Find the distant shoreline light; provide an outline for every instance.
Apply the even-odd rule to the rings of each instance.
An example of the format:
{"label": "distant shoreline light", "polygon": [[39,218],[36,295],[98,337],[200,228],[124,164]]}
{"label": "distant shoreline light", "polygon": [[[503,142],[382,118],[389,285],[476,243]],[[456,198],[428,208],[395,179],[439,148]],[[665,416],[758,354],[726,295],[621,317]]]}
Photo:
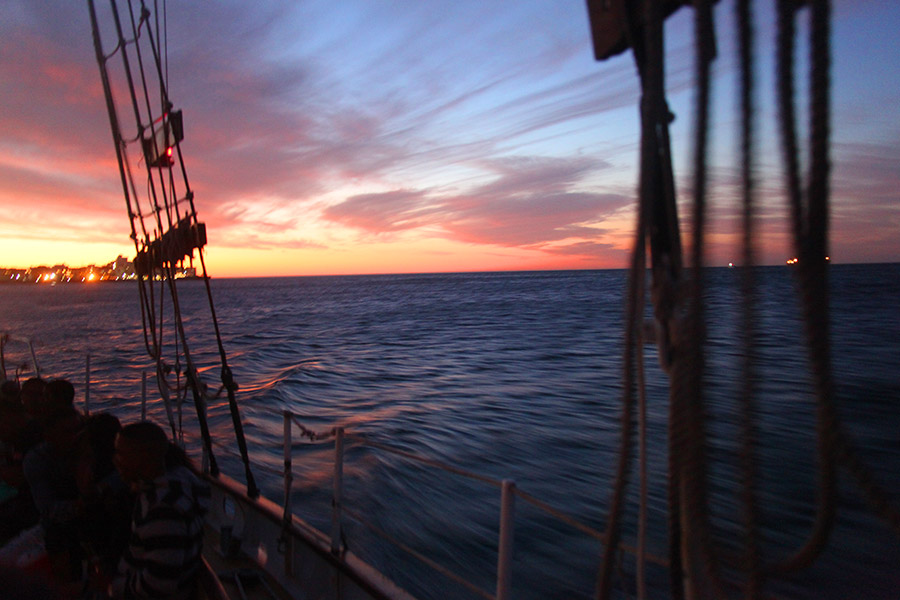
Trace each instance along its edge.
{"label": "distant shoreline light", "polygon": [[[9,283],[22,284],[26,283],[52,285],[63,283],[85,283],[90,284],[109,281],[129,281],[138,279],[133,262],[120,255],[116,260],[102,266],[92,265],[75,268],[71,268],[64,264],[55,265],[51,267],[43,266],[36,266],[25,268],[0,268],[0,283]],[[198,277],[194,267],[181,267],[175,269],[174,275],[175,279],[193,279]],[[156,274],[153,279],[162,280],[162,274]]]}

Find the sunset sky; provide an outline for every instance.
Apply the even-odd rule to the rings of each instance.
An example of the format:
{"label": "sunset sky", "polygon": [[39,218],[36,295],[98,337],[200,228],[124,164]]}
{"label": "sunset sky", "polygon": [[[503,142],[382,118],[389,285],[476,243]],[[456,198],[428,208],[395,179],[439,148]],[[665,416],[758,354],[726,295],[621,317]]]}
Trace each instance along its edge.
{"label": "sunset sky", "polygon": [[[638,141],[638,81],[630,54],[601,63],[594,61],[584,0],[347,0],[342,2],[275,0],[205,2],[173,0],[167,3],[169,91],[185,120],[184,154],[200,217],[208,225],[207,265],[212,276],[287,275],[625,267],[633,235]],[[87,3],[73,0],[3,0],[0,9],[0,267],[102,264],[134,252],[92,41]],[[840,0],[833,2],[833,168],[832,258],[838,263],[900,261],[900,2],[889,0]],[[735,77],[732,1],[717,4],[719,56],[715,66],[712,163],[710,264],[724,264],[738,257]],[[773,98],[772,1],[758,2],[760,134],[760,259],[771,265],[789,258]],[[667,22],[669,102],[677,117],[672,130],[677,183],[683,203],[691,187],[689,135],[693,119],[691,9],[683,9]],[[804,45],[798,53],[798,68],[806,65]]]}

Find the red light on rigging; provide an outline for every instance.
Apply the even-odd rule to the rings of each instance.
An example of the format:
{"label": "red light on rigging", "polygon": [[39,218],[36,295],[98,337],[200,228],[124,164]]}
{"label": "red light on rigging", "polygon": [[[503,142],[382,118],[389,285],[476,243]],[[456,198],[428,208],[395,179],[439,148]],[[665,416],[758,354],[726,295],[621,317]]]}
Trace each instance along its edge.
{"label": "red light on rigging", "polygon": [[174,146],[183,139],[182,111],[174,111],[165,114],[155,123],[153,128],[142,138],[143,150],[147,166],[163,168],[171,167],[174,163]]}

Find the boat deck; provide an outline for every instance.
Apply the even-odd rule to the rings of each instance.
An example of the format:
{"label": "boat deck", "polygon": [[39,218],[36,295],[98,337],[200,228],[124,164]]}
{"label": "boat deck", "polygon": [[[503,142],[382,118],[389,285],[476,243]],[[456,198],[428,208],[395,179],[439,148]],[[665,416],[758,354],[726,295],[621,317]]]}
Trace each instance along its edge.
{"label": "boat deck", "polygon": [[[204,556],[208,569],[208,575],[203,583],[205,595],[208,600],[291,600],[291,595],[270,575],[242,551],[233,556],[225,556],[221,550],[220,534],[207,524],[204,535]],[[215,575],[215,581],[211,581],[211,575]]]}

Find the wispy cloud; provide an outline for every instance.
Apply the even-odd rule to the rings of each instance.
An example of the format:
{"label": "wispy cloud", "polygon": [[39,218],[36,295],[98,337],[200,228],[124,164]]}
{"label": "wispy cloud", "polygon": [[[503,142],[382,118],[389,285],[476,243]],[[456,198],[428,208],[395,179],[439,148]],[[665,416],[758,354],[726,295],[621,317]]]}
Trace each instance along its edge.
{"label": "wispy cloud", "polygon": [[602,194],[579,191],[578,187],[584,177],[604,168],[602,163],[581,158],[573,160],[518,157],[487,162],[481,166],[492,173],[494,179],[459,195],[402,190],[376,194],[359,195],[325,209],[322,215],[327,219],[360,229],[369,234],[397,232],[412,229],[427,229],[452,239],[469,243],[510,247],[539,248],[546,244],[566,240],[577,240],[572,244],[584,249],[583,240],[597,237],[604,231],[598,224],[630,202],[630,197],[617,194]]}
{"label": "wispy cloud", "polygon": [[[213,242],[231,247],[329,250],[339,243],[394,244],[413,238],[457,242],[489,252],[513,250],[544,254],[548,258],[621,256],[630,231],[636,169],[638,83],[632,58],[623,56],[599,65],[592,60],[585,6],[541,0],[498,4],[470,0],[449,3],[345,3],[262,0],[253,4],[185,2],[167,5],[167,82],[176,106],[184,110],[186,137],[182,145],[201,217],[209,223]],[[128,229],[85,5],[62,0],[9,0],[0,6],[0,208],[26,221],[63,222],[78,236],[115,231],[127,244]],[[853,247],[853,234],[866,228],[879,257],[896,255],[896,195],[900,156],[886,141],[843,136],[835,150],[835,243]],[[667,81],[672,105],[680,110],[675,134],[688,135],[692,56],[689,10],[672,20]],[[783,236],[780,181],[767,164],[765,181],[760,182],[760,220],[772,235]],[[879,110],[845,94],[837,81],[836,114],[855,114],[862,125]],[[866,18],[837,4],[837,44],[866,24]],[[881,26],[898,20],[897,10],[869,3]],[[736,210],[719,211],[720,235],[736,230]],[[835,72],[842,76],[854,62],[847,51],[835,54]],[[722,167],[719,192],[734,198],[734,179]],[[716,70],[721,81],[731,76],[734,59],[723,55]],[[896,91],[881,85],[871,97],[896,99]],[[128,113],[121,77],[113,83]],[[673,148],[680,161],[687,145],[676,139]],[[108,18],[104,25],[107,54],[112,51]],[[869,251],[857,244],[853,252],[862,257]],[[852,81],[878,84],[854,75]],[[717,124],[733,119],[719,114]],[[727,38],[722,53],[732,52]]]}

